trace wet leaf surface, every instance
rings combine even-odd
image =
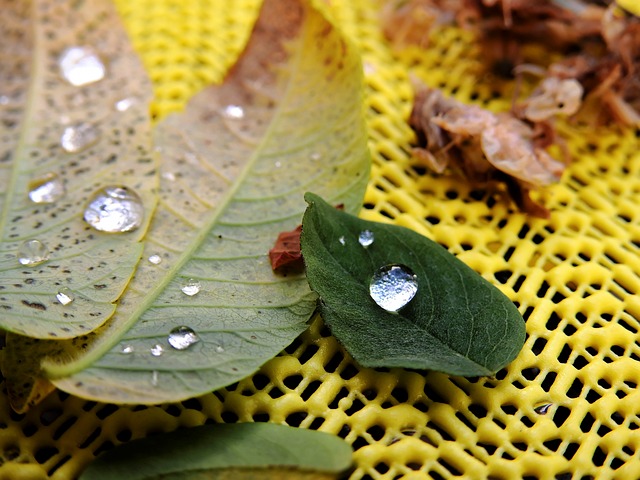
[[[101,480],[123,478],[134,480],[171,479],[279,479],[283,478],[299,480],[332,479],[351,466],[352,448],[341,438],[326,433],[267,423],[244,423],[246,424],[208,425],[185,429],[132,442],[106,453],[95,461],[81,476],[80,480]]]
[[[366,221],[335,209],[316,195],[307,193],[308,208],[304,216],[301,243],[309,285],[319,294],[321,315],[336,337],[359,363],[366,367],[399,367],[434,370],[456,375],[470,376],[491,375],[514,359],[524,344],[525,324],[515,305],[495,287],[439,245],[411,230],[402,227]]]
[[[50,345],[59,351],[44,362],[44,372],[59,388],[86,398],[121,403],[155,403],[184,399],[222,387],[251,374],[290,343],[303,330],[316,305],[304,275],[277,276],[271,268],[267,254],[279,232],[293,229],[301,220],[305,207],[303,193],[311,187],[335,203],[343,203],[349,212],[359,210],[369,173],[369,157],[362,108],[362,69],[359,56],[327,19],[306,1],[266,1],[248,47],[221,87],[210,87],[192,99],[184,114],[170,117],[158,127],[156,138],[162,153],[160,201],[148,233],[142,261],[113,318],[89,338]],[[200,340],[182,351],[172,347],[168,339],[170,331],[183,326],[192,329]]]
[[[2,2],[0,62],[0,279],[0,327],[8,331],[39,338],[69,338],[87,333],[104,323],[113,314],[114,304],[130,279],[142,251],[141,240],[153,212],[158,181],[156,160],[153,153],[148,105],[151,95],[151,87],[143,67],[131,47],[119,18],[110,2],[104,1],[78,3],[57,1],[9,2]],[[96,190],[109,185],[125,186],[139,195],[143,214],[134,232],[111,234],[98,232],[83,220],[85,206]],[[122,112],[115,104],[125,98],[131,99],[131,107]]]

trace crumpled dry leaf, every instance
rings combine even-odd
[[[533,215],[546,217],[550,214],[546,209],[531,200],[528,193],[531,189],[551,184],[560,180],[565,165],[555,160],[536,143],[536,131],[528,124],[509,113],[495,114],[474,105],[466,105],[453,99],[445,98],[439,90],[418,85],[412,113],[409,122],[418,137],[418,146],[413,151],[418,157],[426,160],[428,166],[440,174],[449,166],[461,170],[470,180],[484,182],[498,180],[507,183],[514,201],[523,209]]]

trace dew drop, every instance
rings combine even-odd
[[[244,111],[242,107],[237,105],[232,105],[232,104],[226,106],[223,111],[224,116],[228,118],[236,119],[240,119],[244,117]]]
[[[28,195],[31,201],[35,203],[53,203],[65,195],[65,187],[58,175],[54,173],[48,173],[43,176],[31,181],[28,186],[29,190]]]
[[[10,102],[10,97],[6,95],[0,95],[0,105],[8,105]]]
[[[154,254],[148,257],[148,261],[153,264],[156,265],[160,264],[162,261],[162,257],[161,259],[160,255]]]
[[[164,179],[172,182],[176,180],[176,176],[174,173],[170,172],[166,172],[162,173],[162,178],[164,178]]]
[[[35,266],[41,264],[49,259],[49,251],[45,244],[38,240],[27,240],[19,247],[17,255],[20,264],[26,266]]]
[[[117,111],[124,112],[128,110],[130,108],[136,103],[134,99],[132,98],[125,98],[121,100],[120,100],[115,103],[115,108]]]
[[[124,345],[121,350],[121,353],[124,354],[130,354],[134,352],[134,347],[130,345]]]
[[[164,352],[164,350],[163,346],[159,344],[155,344],[150,350],[151,355],[157,357],[161,356]]]
[[[183,293],[189,296],[193,296],[199,293],[201,289],[201,283],[193,279],[189,279],[187,282],[182,285],[181,290]]]
[[[225,351],[224,347],[223,347],[219,345],[215,347],[216,354],[217,353],[224,353]]]
[[[282,167],[282,163],[280,161],[276,161],[274,164],[275,168],[280,168]]]
[[[68,153],[77,153],[89,147],[97,142],[100,136],[98,129],[94,126],[88,123],[83,122],[66,127],[60,139],[60,143],[63,149]]]
[[[552,404],[548,403],[549,404],[544,404],[539,406],[535,408],[534,409],[535,412],[541,415],[543,415],[547,414],[549,410],[552,406]]]
[[[144,209],[140,197],[133,191],[126,187],[116,186],[107,186],[97,191],[90,201],[84,212],[84,220],[95,229],[100,231],[112,233],[128,232],[137,229],[142,223],[144,216]]]
[[[168,338],[168,342],[174,349],[179,350],[185,350],[194,344],[201,340],[192,328],[185,326],[181,326],[175,328],[170,331]]]
[[[372,231],[368,230],[363,230],[365,231],[360,232],[358,240],[361,246],[365,247],[365,248],[373,244],[374,240],[374,235]]]
[[[158,386],[158,378],[159,374],[158,371],[154,371],[156,370],[152,371],[151,380],[151,385],[155,387]]]
[[[409,303],[415,295],[418,289],[417,276],[406,266],[398,264],[390,264],[382,267],[375,272],[372,278],[369,289],[371,298],[381,307],[386,310],[392,312],[396,312]]]
[[[343,246],[347,245],[346,244],[346,241],[344,236],[340,236],[338,239],[339,243]]]
[[[74,46],[64,50],[60,56],[58,62],[62,76],[72,85],[77,86],[84,86],[101,80],[105,77],[106,70],[105,66],[97,53],[93,48],[85,46]]]
[[[315,162],[318,161],[322,158],[322,154],[318,152],[314,152],[310,154],[310,159]]]
[[[60,289],[56,295],[56,300],[57,298],[58,302],[64,306],[71,304],[75,299],[74,295],[69,288],[65,287],[64,287]]]

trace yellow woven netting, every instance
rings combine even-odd
[[[550,220],[535,219],[516,211],[503,191],[470,185],[456,177],[431,175],[408,154],[413,135],[406,123],[412,100],[409,71],[460,100],[482,104],[493,110],[508,110],[514,85],[491,76],[468,32],[445,28],[434,35],[427,51],[412,47],[393,54],[381,36],[375,5],[366,0],[334,2],[335,19],[362,50],[367,86],[368,121],[374,165],[362,217],[405,225],[441,243],[516,301],[527,322],[528,339],[518,359],[494,378],[466,379],[429,372],[360,369],[316,319],[310,329],[256,375],[226,389],[181,403],[150,407],[124,407],[88,402],[57,392],[24,416],[11,413],[5,394],[0,395],[0,479],[73,479],[102,451],[127,441],[156,433],[209,422],[270,421],[336,433],[355,448],[355,469],[350,478],[576,479],[640,479],[640,392],[640,346],[637,339],[640,326],[640,161],[638,131],[575,125],[561,128],[575,160],[560,183],[542,192],[542,201],[553,211]],[[118,0],[118,8],[155,85],[154,115],[161,116],[181,108],[190,96],[212,81],[219,81],[243,45],[258,7],[258,0]]]

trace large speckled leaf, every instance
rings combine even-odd
[[[120,296],[131,276],[142,252],[141,240],[154,207],[157,184],[157,166],[151,152],[151,134],[148,110],[151,88],[142,66],[132,49],[110,1],[73,2],[60,0],[0,1],[0,210],[0,328],[23,335],[41,338],[69,338],[87,333],[105,322],[113,313],[115,300]],[[123,185],[135,190],[142,199],[147,213],[145,222],[134,232],[122,234],[99,233],[83,222],[83,212],[90,196],[105,185]],[[106,68],[105,77],[84,85],[74,86],[87,80],[76,76],[69,82],[63,75],[58,62],[71,47],[90,47]],[[62,148],[61,140],[66,129],[83,123],[88,126],[82,131],[97,134],[94,140],[78,151],[69,152]],[[31,240],[42,241],[50,258],[39,265],[25,266],[19,262],[17,254],[22,243]],[[51,203],[33,203],[28,192],[48,178],[60,182],[66,193]],[[63,287],[76,299],[65,307],[55,297]]]
[[[150,403],[180,400],[230,384],[254,372],[302,332],[315,307],[315,299],[303,275],[280,276],[272,272],[267,255],[279,232],[290,230],[300,223],[305,207],[304,192],[310,188],[352,212],[360,208],[370,165],[362,107],[362,74],[359,56],[318,9],[301,0],[266,0],[246,50],[222,86],[209,88],[192,99],[185,113],[168,119],[159,128],[157,137],[162,149],[160,202],[146,240],[144,259],[112,319],[86,341],[76,343],[64,353],[73,359],[65,363],[53,358],[43,364],[44,371],[59,388],[83,397],[120,403]],[[184,325],[192,329],[200,341],[183,350],[174,349],[168,341],[170,330]],[[191,279],[200,285],[199,293],[189,296],[182,292],[182,286]],[[155,254],[162,260],[158,265],[145,260]]]
[[[332,480],[351,466],[352,460],[352,450],[349,444],[337,436],[326,433],[267,423],[205,425],[138,440],[112,450],[97,459],[81,475],[80,480],[106,480],[110,479],[147,480],[171,479],[176,480],[241,480],[257,479],[266,480]]]

